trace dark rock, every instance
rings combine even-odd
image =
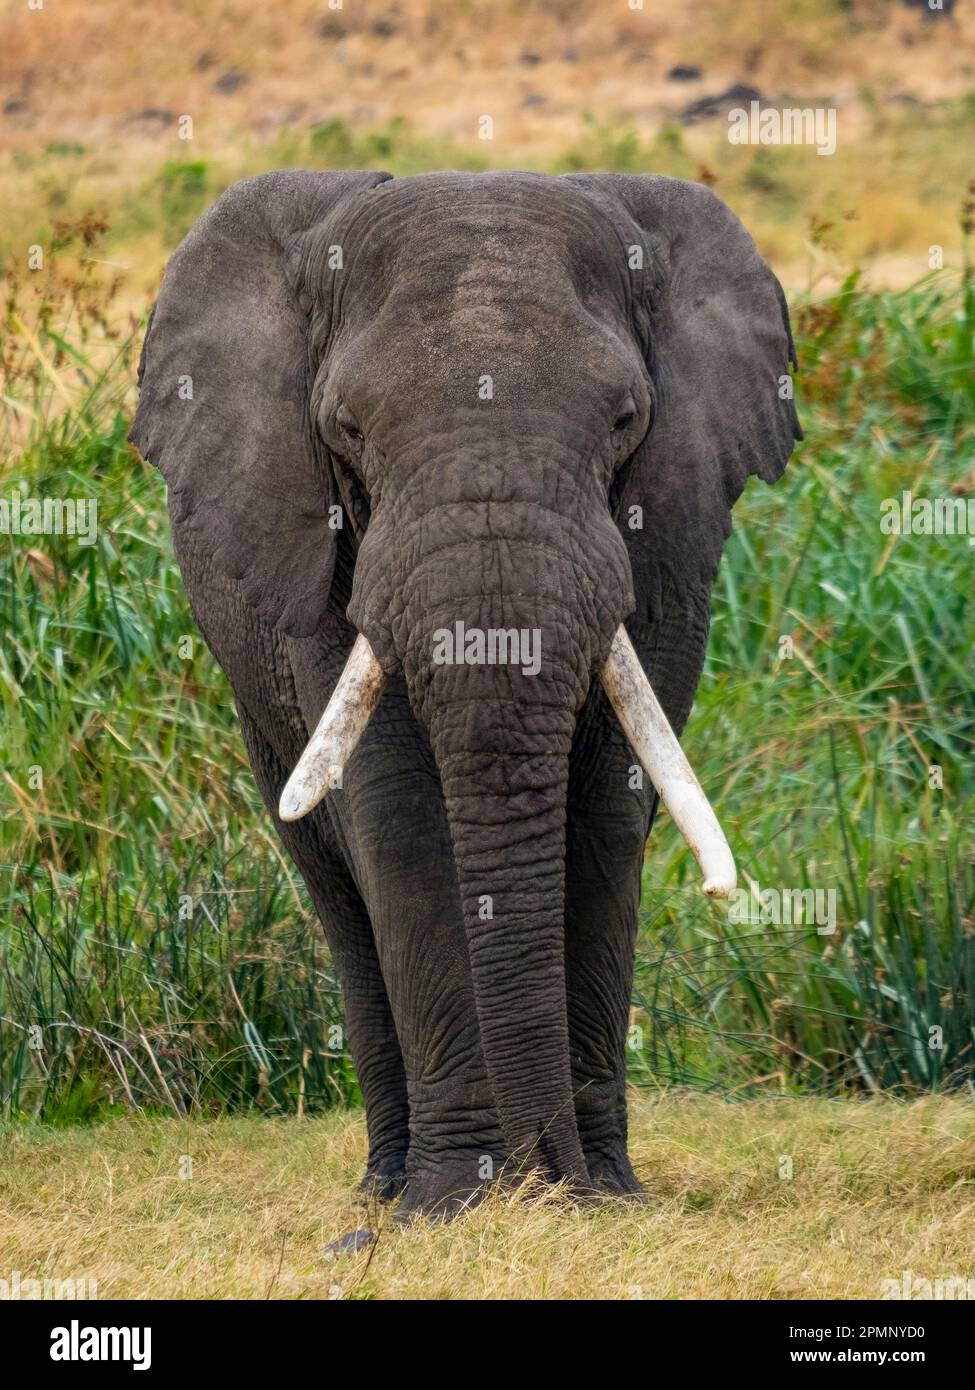
[[[356,1253],[369,1247],[376,1239],[375,1233],[367,1228],[359,1228],[334,1241],[330,1242],[323,1247],[322,1254],[326,1259],[333,1259],[340,1255],[350,1253]]]
[[[231,94],[249,82],[249,77],[245,74],[236,69],[231,69],[221,75],[214,84],[214,89],[224,94]]]
[[[18,114],[27,110],[28,106],[27,99],[9,99],[4,105],[3,110],[4,114],[11,115]]]
[[[527,66],[533,67],[539,65],[543,60],[541,55],[535,52],[526,51],[519,54],[519,62]]]
[[[684,65],[678,65],[671,68],[666,75],[669,80],[676,81],[692,81],[700,79],[702,75],[702,71],[698,66]]]
[[[171,123],[175,118],[174,112],[165,108],[156,108],[150,107],[129,114],[127,120],[131,122],[141,121],[148,123],[155,123],[161,126]]]
[[[217,61],[216,57],[211,51],[204,51],[198,57],[194,66],[196,71],[206,71],[213,67]]]
[[[687,106],[682,113],[683,119],[689,122],[713,118],[722,115],[732,108],[746,106],[752,101],[761,100],[761,95],[757,89],[746,84],[736,83],[720,94],[705,96]]]
[[[520,103],[521,108],[528,108],[537,107],[546,104],[547,98],[541,94],[535,93],[529,93],[524,97]]]

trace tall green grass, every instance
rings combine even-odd
[[[632,1077],[639,1083],[681,1082],[712,1088],[920,1089],[972,1083],[975,1030],[975,872],[972,865],[975,618],[971,601],[974,552],[966,536],[884,536],[879,503],[907,488],[928,496],[975,490],[975,387],[971,367],[975,314],[971,285],[944,274],[897,295],[869,294],[852,278],[830,301],[795,306],[805,442],[778,487],[749,486],[719,576],[707,669],[684,742],[729,832],[743,878],[765,888],[835,889],[836,931],[823,936],[814,925],[738,923],[700,897],[690,856],[665,815],[655,828],[646,867],[632,1036]],[[105,270],[81,255],[82,272],[61,273],[56,256],[40,282],[9,276],[3,368],[3,495],[97,498],[99,541],[87,549],[70,536],[0,536],[0,700],[0,1106],[14,1113],[73,1120],[120,1106],[188,1111],[319,1108],[357,1095],[341,1032],[340,998],[304,891],[276,844],[247,769],[226,683],[194,630],[170,547],[162,481],[125,444],[140,326],[118,331]],[[69,253],[82,253],[102,235],[90,222],[62,232]],[[199,195],[173,176],[173,219]]]
[[[764,888],[834,888],[839,918],[833,934],[795,925],[738,926],[670,887],[692,873],[670,826],[661,833],[662,864],[651,854],[647,872],[647,915],[666,945],[643,952],[639,997],[650,1020],[651,1045],[641,1064],[659,1074],[724,1086],[730,1073],[780,1084],[914,1088],[971,1081],[975,1054],[975,875],[973,867],[975,695],[974,551],[967,536],[884,535],[880,529],[881,499],[902,495],[975,495],[975,376],[971,371],[975,305],[971,284],[933,277],[905,294],[861,293],[855,275],[832,300],[795,311],[807,441],[775,490],[751,484],[720,571],[706,674],[686,741],[709,789],[716,790],[741,873]]]

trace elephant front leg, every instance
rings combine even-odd
[[[336,877],[332,879],[326,901],[316,902],[340,982],[345,1008],[347,1039],[365,1105],[369,1149],[366,1171],[359,1185],[359,1192],[390,1202],[399,1197],[405,1187],[410,1138],[407,1076],[368,914],[350,879],[346,884]]]
[[[481,1199],[502,1175],[506,1156],[481,1046],[457,879],[438,774],[410,713],[402,684],[392,680],[352,762],[347,766],[342,789],[329,796],[330,811],[354,862],[355,876],[368,907],[405,1068],[409,1101],[410,1147],[402,1199],[397,1209],[398,1220],[420,1213],[436,1217],[454,1216]]]
[[[627,1035],[632,993],[640,882],[652,793],[642,787],[638,767],[600,691],[593,691],[579,725],[570,786],[566,890],[566,975],[572,1075],[577,1123],[590,1177],[596,1189],[611,1195],[641,1197],[643,1192],[627,1153]]]
[[[277,802],[288,775],[255,720],[238,701],[238,713],[255,778],[284,845],[306,883],[323,928],[342,991],[347,1040],[365,1105],[369,1147],[367,1165],[359,1190],[387,1201],[396,1198],[404,1187],[409,1140],[409,1105],[405,1070],[370,920],[326,816],[322,812],[295,823],[281,823],[276,816]]]
[[[456,882],[451,882],[449,857],[432,852],[416,832],[432,793],[429,784],[415,797],[401,784],[397,793],[397,806],[414,812],[395,828],[387,825],[381,858],[382,893],[369,904],[405,1067],[409,1100],[410,1145],[402,1199],[397,1209],[398,1220],[417,1214],[449,1218],[476,1204],[503,1174],[505,1150],[481,1047]]]
[[[626,1047],[633,972],[637,901],[620,901],[601,878],[586,873],[587,847],[576,846],[576,859],[567,884],[569,900],[566,917],[566,966],[572,1078],[578,1128],[589,1174],[595,1187],[610,1194],[635,1196],[643,1192],[627,1153]]]

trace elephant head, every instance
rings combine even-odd
[[[667,724],[684,724],[700,671],[709,593],[736,500],[750,475],[776,480],[800,434],[787,382],[793,353],[783,293],[739,221],[707,188],[660,176],[425,175],[397,180],[381,174],[290,171],[236,184],[204,217],[172,258],[144,348],[134,442],[167,476],[174,527],[195,531],[266,624],[293,637],[314,633],[338,600],[359,636],[352,661],[282,800],[282,818],[303,815],[329,787],[328,771],[348,758],[388,678],[402,678],[439,770],[458,876],[481,1040],[504,1137],[513,1155],[533,1155],[556,1175],[584,1176],[570,1087],[563,956],[567,778],[577,717],[598,672],[657,786],[722,888],[729,888],[723,839]],[[622,625],[665,634],[657,705]],[[521,1044],[525,1015],[533,1019],[531,1054]]]

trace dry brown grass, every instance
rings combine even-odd
[[[933,22],[894,0],[860,0],[846,12],[827,0],[713,0],[629,9],[624,0],[525,0],[516,6],[485,0],[352,0],[333,12],[320,0],[279,0],[271,6],[231,0],[146,6],[115,0],[61,0],[38,11],[11,5],[0,24],[0,103],[24,103],[1,118],[5,141],[18,146],[48,139],[93,141],[150,134],[161,122],[151,112],[192,113],[203,137],[267,133],[283,124],[337,117],[357,123],[410,114],[438,136],[475,138],[478,114],[493,113],[500,138],[518,149],[550,154],[579,132],[582,112],[617,121],[631,117],[645,130],[695,97],[741,80],[755,85],[770,98],[832,96],[850,105],[866,87],[883,99],[910,96],[925,102],[960,96],[971,89],[975,9],[961,2],[950,19]],[[666,76],[674,64],[701,66],[701,80],[676,84]]]
[[[702,1096],[673,1094],[633,1101],[631,1150],[651,1198],[645,1208],[611,1204],[583,1211],[550,1194],[493,1199],[452,1225],[395,1229],[386,1217],[376,1250],[324,1260],[322,1246],[376,1216],[357,1207],[351,1195],[365,1156],[361,1117],[345,1114],[304,1121],[245,1118],[204,1123],[135,1119],[60,1131],[14,1128],[6,1130],[0,1180],[0,1277],[97,1278],[100,1297],[311,1298],[869,1298],[881,1295],[881,1281],[910,1269],[916,1277],[975,1277],[975,1110],[968,1100],[935,1098],[907,1103],[783,1099],[734,1104]],[[180,1180],[181,1155],[193,1157],[193,1178]],[[785,1156],[792,1158],[793,1179],[778,1176]]]
[[[949,264],[959,259],[957,212],[970,171],[970,119],[956,103],[971,95],[975,65],[975,4],[959,3],[950,18],[931,21],[899,0],[860,0],[844,10],[832,0],[710,0],[630,10],[624,0],[523,0],[517,6],[478,0],[358,0],[332,12],[319,0],[284,0],[267,7],[236,0],[133,6],[118,0],[62,0],[39,11],[12,5],[0,19],[0,204],[5,210],[3,241],[19,255],[60,216],[79,217],[90,207],[107,214],[114,230],[104,254],[130,271],[118,306],[138,313],[152,295],[177,234],[160,223],[151,181],[169,161],[204,160],[223,182],[293,160],[273,144],[280,133],[339,119],[356,138],[404,117],[421,143],[393,163],[397,173],[483,158],[494,167],[549,167],[574,148],[591,168],[611,164],[586,118],[614,138],[631,129],[643,144],[648,167],[692,178],[709,169],[790,288],[835,288],[852,264],[870,265],[876,282],[900,288],[928,272],[928,246],[944,245]],[[812,149],[780,149],[768,167],[757,167],[754,148],[730,150],[723,120],[683,126],[680,112],[696,98],[721,92],[734,82],[755,86],[769,104],[828,103],[838,108],[840,148],[832,158],[818,158]],[[808,241],[811,214],[836,223],[836,255]],[[697,80],[676,82],[667,75],[677,65],[701,68]],[[494,121],[494,140],[478,139],[478,118],[488,113]],[[177,117],[193,117],[193,140],[178,139]],[[679,128],[682,152],[676,158],[665,140]]]

